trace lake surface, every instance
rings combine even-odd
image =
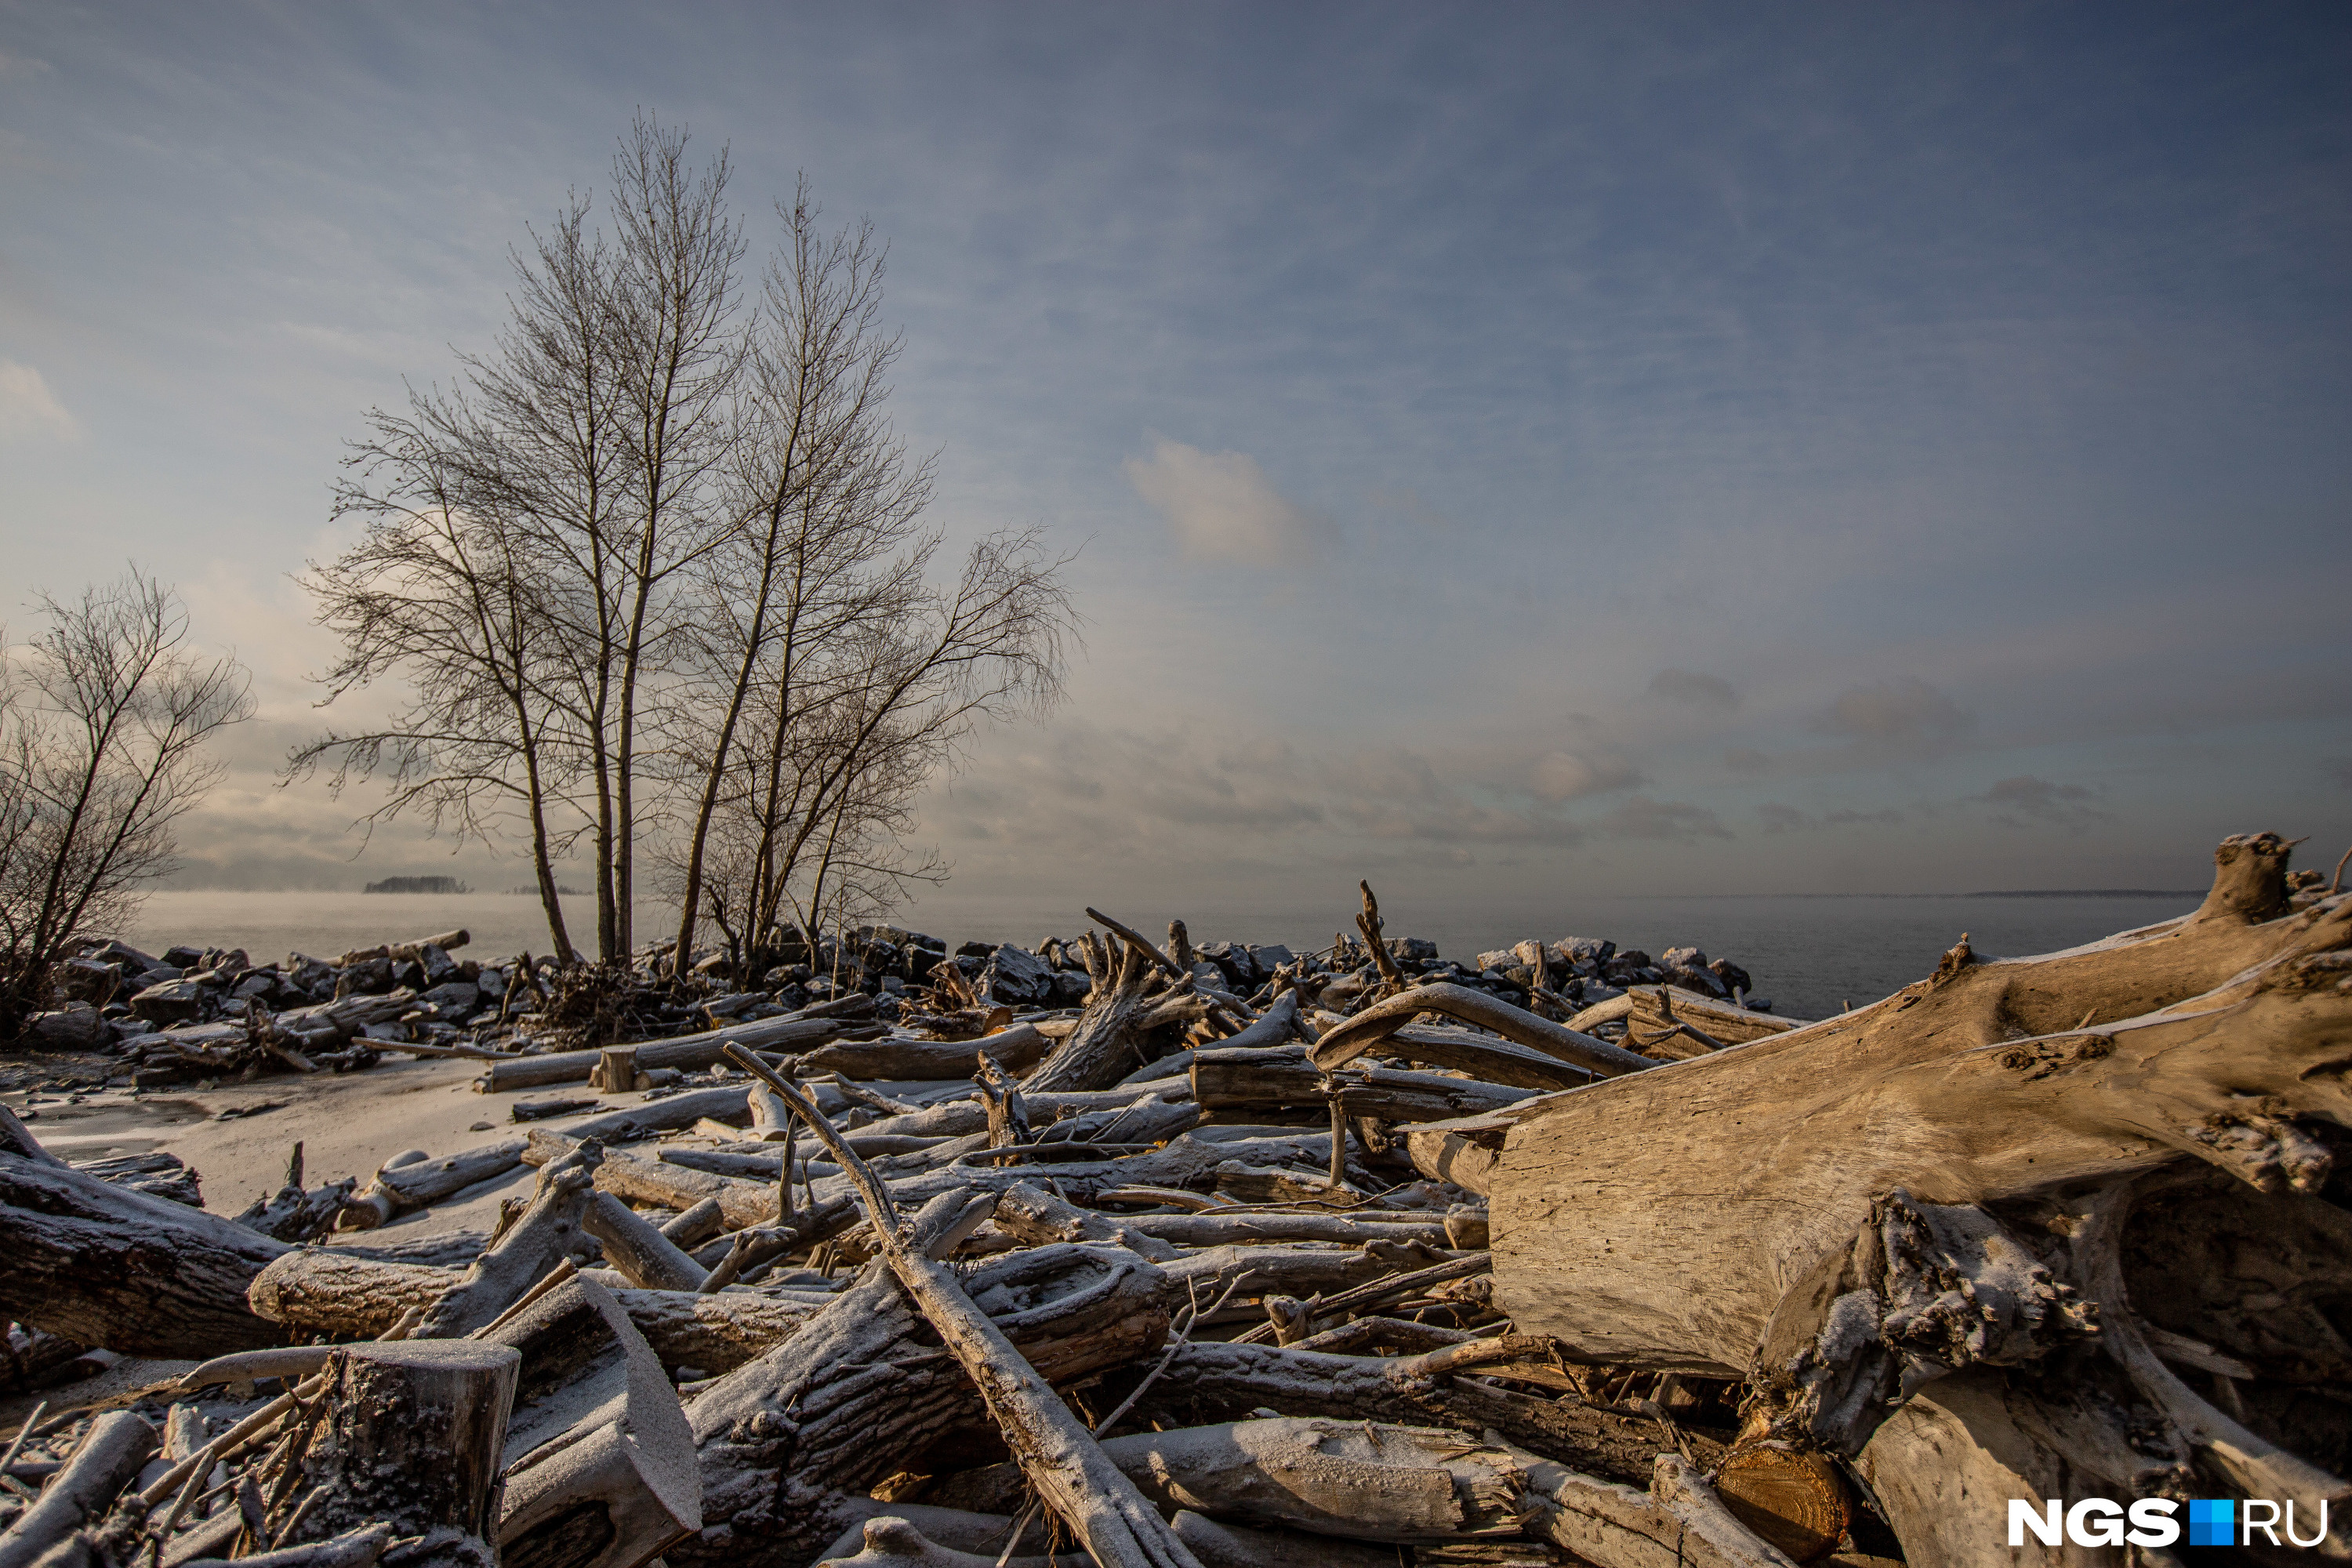
[[[2056,951],[2183,915],[2197,907],[2200,892],[2126,896],[1688,896],[1565,898],[1551,905],[1423,910],[1386,909],[1388,934],[1428,937],[1445,956],[1464,960],[1527,937],[1596,936],[1655,955],[1670,945],[1693,945],[1743,966],[1780,1013],[1813,1018],[1872,1001],[1932,972],[1938,956],[1965,931],[1980,954],[2013,956]],[[486,958],[551,950],[537,900],[526,895],[364,895],[343,892],[162,891],[152,895],[125,939],[151,953],[178,942],[243,949],[258,963],[298,951],[329,958],[355,948],[466,928],[474,935],[468,955]],[[946,939],[1034,942],[1083,930],[1084,901],[994,900],[961,889],[901,917],[900,922]],[[1223,910],[1108,910],[1155,936],[1181,913],[1196,943],[1222,939],[1319,949],[1351,918],[1351,909],[1303,904],[1288,909],[1257,905]],[[593,945],[593,900],[566,899],[565,916],[575,943]],[[649,903],[637,911],[640,944],[668,931],[673,915]]]

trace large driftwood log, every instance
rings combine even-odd
[[[1205,1048],[1194,1052],[1191,1073],[1194,1100],[1203,1111],[1229,1122],[1244,1119],[1236,1113],[1277,1110],[1328,1112],[1329,1092],[1340,1094],[1343,1114],[1391,1121],[1426,1121],[1451,1119],[1501,1108],[1528,1099],[1536,1089],[1385,1068],[1320,1069],[1311,1063],[1303,1046],[1253,1049]]]
[[[267,1265],[288,1251],[287,1246],[219,1216],[113,1185],[58,1165],[0,1152],[0,1315],[79,1343],[136,1354],[202,1357],[278,1343],[278,1331],[246,1308],[246,1288]]]
[[[669,1067],[685,1070],[705,1069],[719,1062],[728,1043],[768,1052],[814,1049],[856,1026],[842,1018],[811,1016],[801,1014],[742,1024],[719,1030],[637,1044],[636,1066],[643,1071]],[[480,1091],[493,1093],[567,1082],[584,1082],[601,1059],[602,1050],[590,1049],[514,1058],[496,1063],[475,1082]],[[869,1015],[872,1003],[861,997]]]
[[[1408,1027],[1423,1012],[1435,1012],[1491,1030],[1508,1040],[1601,1076],[1614,1076],[1654,1067],[1654,1061],[1597,1038],[1576,1032],[1476,990],[1445,982],[1415,987],[1363,1010],[1325,1034],[1310,1053],[1316,1065],[1327,1068],[1338,1068]]]
[[[789,1340],[699,1394],[687,1412],[698,1442],[707,1524],[700,1536],[668,1550],[669,1562],[744,1568],[800,1568],[853,1520],[849,1505],[877,1481],[914,1463],[952,1428],[981,1417],[981,1395],[888,1273],[877,1268]],[[1124,1248],[1050,1245],[982,1261],[965,1276],[965,1289],[998,1323],[1040,1375],[1058,1384],[1137,1359],[1160,1343],[1169,1327],[1168,1280],[1150,1263]],[[936,1247],[970,1205],[964,1193],[941,1194],[911,1221],[916,1242]]]
[[[1034,1492],[1071,1530],[1100,1568],[1201,1568],[1128,1479],[1105,1458],[1089,1431],[966,1289],[960,1276],[903,1226],[886,1186],[793,1086],[763,1068],[751,1055],[736,1049],[730,1058],[767,1082],[807,1124],[856,1183],[879,1256],[971,1381]],[[966,1208],[974,1226],[994,1205],[989,1196]]]
[[[2224,841],[2211,893],[2191,916],[2042,959],[1985,960],[1959,942],[1931,977],[1860,1012],[1455,1125],[1448,1138],[1502,1144],[1485,1173],[1417,1138],[1423,1168],[1478,1180],[1492,1193],[1496,1300],[1524,1331],[1549,1333],[1596,1362],[1754,1379],[1772,1440],[1860,1458],[1899,1534],[1954,1563],[2002,1557],[1995,1531],[1965,1542],[1937,1519],[1985,1467],[2062,1489],[2017,1496],[2138,1495],[2199,1470],[2250,1495],[2345,1500],[2352,1486],[2292,1450],[2299,1432],[2277,1394],[2283,1363],[2342,1361],[2341,1339],[2294,1315],[2271,1321],[2269,1346],[2241,1340],[2270,1283],[2219,1287],[2197,1337],[2140,1321],[2124,1265],[2141,1178],[2200,1163],[2239,1184],[2168,1210],[2164,1247],[2197,1249],[2235,1226],[2245,1189],[2282,1210],[2270,1223],[2314,1237],[2344,1236],[2343,1215],[2322,1198],[2352,1107],[2342,1063],[2352,1020],[2352,896],[2288,898],[2285,842],[2264,834]],[[2352,1289],[2352,1268],[2320,1246],[2299,1262],[2302,1289]],[[2172,1367],[2250,1370],[2224,1396],[2243,1416],[2210,1405]],[[1658,1173],[1712,1201],[1659,1202]],[[1969,1371],[1940,1403],[1937,1380]],[[1922,1389],[1928,1402],[1887,1421]]]
[[[1051,1042],[1032,1025],[1022,1023],[987,1036],[955,1042],[893,1037],[860,1042],[840,1041],[794,1057],[794,1069],[804,1074],[831,1071],[849,1079],[877,1081],[921,1081],[968,1076],[973,1070],[978,1054],[984,1051],[1008,1071],[1022,1073],[1045,1058]]]

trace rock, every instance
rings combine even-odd
[[[24,1031],[25,1038],[39,1048],[58,1050],[87,1050],[112,1045],[115,1032],[95,1007],[86,1003],[78,1003],[62,1009],[34,1014],[27,1020]]]
[[[428,988],[446,984],[460,977],[460,966],[441,947],[427,942],[421,949],[422,964]]]
[[[82,956],[99,963],[113,965],[127,973],[139,973],[157,967],[162,961],[115,940],[109,940],[100,945],[88,950]]]
[[[1726,999],[1729,997],[1729,990],[1711,970],[1683,965],[1670,965],[1661,972],[1667,984],[1705,995]]]
[[[278,990],[278,975],[268,971],[250,971],[238,978],[229,993],[233,1000],[249,1000],[258,998],[266,1001],[273,999]]]
[[[1058,1007],[1076,1007],[1084,1005],[1092,989],[1092,979],[1082,972],[1057,970],[1054,972],[1054,992],[1052,1005]]]
[[[394,989],[395,970],[389,956],[380,954],[355,961],[342,969],[340,984],[346,994],[381,994]]]
[[[1748,972],[1727,960],[1718,959],[1706,966],[1728,990],[1742,991],[1752,989],[1753,982]]]
[[[1251,950],[1244,944],[1222,941],[1202,945],[1196,950],[1200,957],[1221,971],[1226,979],[1223,983],[1246,994],[1256,987],[1266,977]]]
[[[978,984],[982,994],[999,1003],[1016,1007],[1044,1006],[1055,994],[1054,972],[1027,950],[1007,943],[992,949]]]
[[[1705,952],[1695,946],[1683,947],[1671,947],[1664,951],[1656,962],[1662,969],[1685,968],[1705,969],[1709,962]]]
[[[67,959],[53,970],[53,978],[58,988],[68,997],[94,1003],[111,996],[122,987],[124,969],[122,965],[89,957]]]
[[[279,968],[284,980],[315,998],[323,999],[331,994],[338,975],[334,967],[321,960],[298,952],[289,953]]]
[[[1560,961],[1588,974],[1606,964],[1617,952],[1613,941],[1569,935],[1553,943],[1553,952]]]
[[[161,963],[184,972],[204,967],[205,949],[185,944],[177,944],[166,950],[162,958]]]
[[[488,1001],[497,1001],[503,997],[509,983],[504,970],[487,966],[478,970],[474,981],[481,995]]]
[[[1439,955],[1436,945],[1424,938],[1400,937],[1386,939],[1384,944],[1391,957],[1400,965],[1424,965],[1435,961]]]
[[[1475,966],[1480,972],[1501,971],[1523,962],[1518,956],[1515,948],[1491,951],[1480,953],[1475,958]]]
[[[419,1001],[431,1009],[433,1021],[450,1024],[462,1023],[480,1008],[482,1001],[480,989],[474,984],[457,979],[434,987],[422,994]]]
[[[169,980],[142,989],[130,999],[130,1006],[138,1016],[159,1025],[199,1021],[205,1015],[210,997],[206,987],[195,977]]]
[[[957,958],[976,958],[984,961],[995,952],[995,945],[979,941],[969,941],[959,945],[954,952]]]
[[[1296,954],[1286,945],[1278,944],[1250,945],[1248,951],[1259,972],[1257,984],[1270,980],[1277,967],[1296,963]]]

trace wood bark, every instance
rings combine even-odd
[[[1094,984],[1076,1026],[1024,1079],[1025,1094],[1106,1089],[1119,1082],[1143,1058],[1132,1038],[1132,1026],[1145,1003],[1147,988],[1157,971],[1174,967],[1144,939],[1114,926],[1118,937],[1108,944],[1097,942],[1090,931],[1083,940],[1083,950]]]
[[[582,1226],[603,1244],[607,1262],[640,1289],[687,1291],[699,1290],[708,1273],[661,1231],[609,1192],[596,1192],[582,1215]]]
[[[1384,1121],[1424,1121],[1452,1119],[1516,1104],[1538,1090],[1380,1067],[1342,1068],[1328,1072],[1311,1064],[1303,1046],[1266,1049],[1204,1048],[1194,1052],[1191,1073],[1194,1100],[1203,1111],[1230,1121],[1240,1118],[1234,1113],[1276,1110],[1328,1114],[1329,1092],[1336,1085],[1345,1115],[1371,1117]]]
[[[327,1489],[325,1498],[306,1515],[299,1534],[315,1541],[382,1521],[404,1537],[450,1530],[478,1542],[494,1539],[499,1462],[521,1358],[513,1347],[477,1341],[411,1339],[344,1346],[330,1368],[327,1419],[301,1462],[308,1483]]]
[[[1318,1067],[1336,1068],[1407,1027],[1423,1012],[1436,1012],[1491,1030],[1512,1042],[1601,1076],[1612,1077],[1656,1066],[1650,1059],[1540,1017],[1477,990],[1445,983],[1421,985],[1364,1009],[1326,1033],[1312,1049],[1312,1058]]]
[[[643,1070],[669,1068],[689,1070],[706,1069],[720,1060],[724,1047],[730,1042],[761,1051],[808,1050],[858,1026],[840,1017],[791,1015],[698,1034],[638,1044],[636,1064]],[[570,1082],[584,1082],[602,1057],[601,1048],[520,1058],[494,1064],[476,1082],[478,1089],[491,1093]]]
[[[584,1219],[602,1152],[593,1139],[541,1169],[530,1202],[520,1216],[425,1313],[415,1331],[426,1337],[464,1335],[488,1324],[581,1245]]]
[[[362,1230],[377,1228],[403,1214],[443,1201],[477,1184],[503,1174],[521,1163],[526,1147],[522,1140],[507,1140],[450,1156],[383,1167],[344,1206],[341,1222],[342,1228]]]
[[[902,1230],[887,1189],[794,1088],[739,1050],[732,1059],[768,1082],[801,1116],[856,1182],[881,1258],[970,1378],[1038,1497],[1068,1525],[1101,1568],[1200,1568],[1128,1480],[1107,1461],[1087,1430],[1015,1345],[974,1301],[957,1274]],[[969,1206],[967,1213],[983,1215],[994,1204],[992,1197]]]
[[[287,1246],[216,1215],[110,1184],[59,1165],[0,1152],[0,1315],[79,1343],[134,1354],[201,1357],[277,1343],[279,1331],[246,1307],[246,1288],[263,1268],[288,1251]]]
[[[886,1269],[845,1291],[793,1337],[699,1394],[688,1412],[697,1439],[707,1524],[700,1536],[668,1551],[669,1562],[744,1568],[801,1568],[845,1526],[844,1505],[925,1452],[952,1428],[984,1418],[980,1394]],[[966,1291],[996,1319],[1040,1376],[1058,1384],[1136,1359],[1160,1345],[1168,1327],[1169,1281],[1147,1261],[1121,1248],[1051,1245],[980,1262],[966,1275]],[[929,1244],[970,1205],[965,1194],[943,1194],[911,1221],[918,1243]]]
[[[843,1041],[802,1053],[792,1059],[795,1070],[802,1075],[831,1071],[854,1079],[887,1082],[932,1080],[970,1076],[983,1051],[1008,1071],[1020,1074],[1045,1058],[1051,1042],[1031,1024],[1016,1024],[994,1033],[966,1040],[946,1041],[894,1037],[863,1041]]]
[[[1968,1542],[1935,1521],[1961,1485],[1981,1485],[1997,1468],[2060,1489],[2019,1496],[2136,1495],[2199,1472],[2252,1495],[2347,1498],[2341,1440],[2299,1425],[2277,1383],[2288,1364],[2343,1355],[2305,1320],[2273,1326],[2269,1361],[2244,1342],[2254,1289],[2230,1288],[2196,1336],[2143,1323],[2124,1279],[2138,1182],[2210,1167],[2196,1201],[2171,1210],[2163,1245],[2175,1253],[2209,1245],[2250,1198],[2281,1206],[2271,1234],[2341,1235],[2341,1214],[2323,1198],[2352,1108],[2340,1062],[2352,1021],[2352,897],[2288,896],[2285,842],[2264,834],[2224,841],[2212,890],[2194,915],[2042,959],[1986,960],[1959,942],[1932,976],[1859,1012],[1464,1122],[1412,1139],[1416,1163],[1492,1192],[1496,1305],[1593,1362],[1754,1379],[1770,1440],[1858,1459],[1907,1542],[1961,1564],[2000,1558],[1994,1531]],[[2256,1372],[2229,1394],[2248,1415],[2226,1415],[2178,1373],[2216,1358]],[[2342,1289],[2352,1279],[2320,1248],[2298,1265],[2306,1289]],[[1714,1202],[1659,1202],[1663,1171]],[[2298,1456],[2295,1443],[2326,1450],[2326,1465]],[[1487,1168],[1459,1156],[1484,1142]]]
[[[550,1290],[481,1336],[515,1349],[520,1357],[517,1406],[504,1448],[503,1495],[497,1536],[503,1568],[635,1568],[702,1525],[700,1492],[690,1429],[662,1365],[613,1295],[587,1279],[573,1279]]]
[[[336,1248],[311,1248],[286,1254],[257,1275],[250,1288],[250,1300],[273,1342],[291,1332],[348,1337],[378,1335],[394,1327],[411,1309],[428,1309],[462,1278],[463,1270],[339,1256]],[[690,1367],[709,1375],[733,1370],[788,1339],[813,1317],[816,1308],[745,1291],[706,1295],[681,1291],[621,1289],[612,1293],[667,1368]]]

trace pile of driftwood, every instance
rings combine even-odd
[[[931,988],[931,1032],[814,1040],[836,1017],[758,1022],[648,1068],[675,1042],[577,1054],[551,1082],[594,1079],[617,1108],[452,1157],[395,1160],[356,1192],[287,1191],[239,1224],[63,1167],[16,1124],[0,1125],[0,1310],[40,1333],[129,1355],[214,1358],[115,1408],[26,1422],[0,1472],[25,1502],[0,1540],[0,1565],[506,1563],[539,1568],[811,1564],[1591,1563],[1603,1568],[2009,1561],[2008,1501],[2230,1496],[2294,1502],[2288,1531],[2346,1556],[2352,1462],[2352,1217],[2337,1162],[2352,1116],[2352,899],[2287,871],[2289,845],[2265,834],[2226,840],[2204,905],[2183,919],[2041,959],[1987,959],[1960,940],[1930,976],[1871,1006],[1808,1026],[1663,984],[1582,1006],[1531,973],[1526,999],[1403,971],[1368,906],[1359,926],[1378,982],[1338,1008],[1333,966],[1294,961],[1249,998],[1208,983],[1177,930],[1163,946],[1116,923],[1076,944],[1092,987],[1075,1018],[972,1020],[987,998]],[[388,1245],[383,1225],[526,1163],[536,1179],[460,1261]],[[971,1076],[965,1098],[914,1105],[903,1086],[953,1064]],[[2044,1546],[2026,1536],[2027,1558],[2118,1562],[2146,1547]],[[708,1082],[635,1099],[646,1072],[707,1070]]]

